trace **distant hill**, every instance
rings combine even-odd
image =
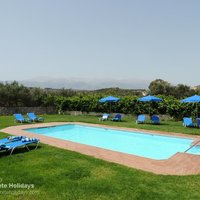
[[[147,90],[143,89],[124,89],[120,88],[116,87],[118,88],[104,88],[96,90],[85,90],[63,89],[65,88],[61,89],[45,88],[44,89],[44,90],[52,92],[62,92],[68,94],[69,92],[79,94],[96,94],[109,95],[124,96],[128,95],[135,96],[140,96],[145,95],[147,94]]]
[[[147,93],[148,92],[144,89],[122,89],[117,87],[115,88],[105,88],[91,91],[91,92],[96,93],[101,93],[109,95],[118,95],[122,96],[129,95],[136,95],[134,96],[146,95]]]
[[[38,79],[31,80],[17,81],[25,86],[32,87],[50,88],[57,89],[62,88],[80,90],[97,90],[103,88],[114,88],[116,87],[124,89],[138,89],[138,88],[142,89],[146,89],[151,81],[136,79],[104,79],[98,79],[93,78],[87,79],[62,79],[40,78],[36,78]]]

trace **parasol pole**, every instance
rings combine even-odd
[[[151,102],[149,102],[149,116],[151,119]]]

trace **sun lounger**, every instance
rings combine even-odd
[[[195,127],[195,125],[192,121],[192,118],[186,117],[184,117],[183,120],[183,126],[188,127]]]
[[[30,123],[30,120],[26,118],[23,117],[22,114],[14,114],[14,115],[16,122],[25,123]]]
[[[30,121],[35,122],[42,122],[45,120],[41,117],[39,117],[33,113],[27,113],[27,117],[28,116]]]
[[[23,139],[16,141],[15,141],[8,143],[0,145],[1,152],[2,150],[5,151],[11,151],[10,155],[12,155],[13,152],[16,148],[21,147],[26,147],[30,152],[30,148],[29,150],[28,145],[35,144],[36,144],[35,150],[38,146],[39,142],[39,140],[35,138],[23,138]]]
[[[0,140],[0,145],[12,142],[16,141],[21,140],[24,138],[27,138],[24,136],[9,136],[9,137],[1,139]]]
[[[200,118],[197,118],[197,125],[200,129]]]
[[[114,118],[112,118],[112,121],[121,121],[122,116],[120,114],[116,114]]]
[[[154,114],[151,118],[153,124],[159,124],[160,122],[159,116],[155,115]]]
[[[105,113],[103,115],[99,120],[103,121],[108,120],[109,116],[109,114]]]
[[[138,116],[138,117],[136,121],[137,124],[142,123],[144,123],[146,119],[146,116],[143,114],[139,115]]]

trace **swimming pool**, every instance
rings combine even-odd
[[[186,138],[167,136],[147,133],[137,132],[133,132],[104,128],[95,127],[82,125],[70,124],[65,125],[51,126],[50,127],[32,128],[26,129],[26,131],[42,135],[51,137],[70,141],[83,144],[102,148],[115,151],[144,157],[158,160],[167,159],[169,158],[178,152],[184,152],[189,149],[192,144],[194,140]]]

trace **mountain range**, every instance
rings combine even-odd
[[[18,82],[26,86],[31,87],[51,88],[55,89],[64,88],[68,89],[87,90],[92,90],[104,88],[117,87],[124,89],[147,89],[150,82],[150,81],[145,80],[133,79],[104,79],[92,79],[94,78],[86,79],[65,79],[41,78],[37,78],[35,79],[19,81]]]

